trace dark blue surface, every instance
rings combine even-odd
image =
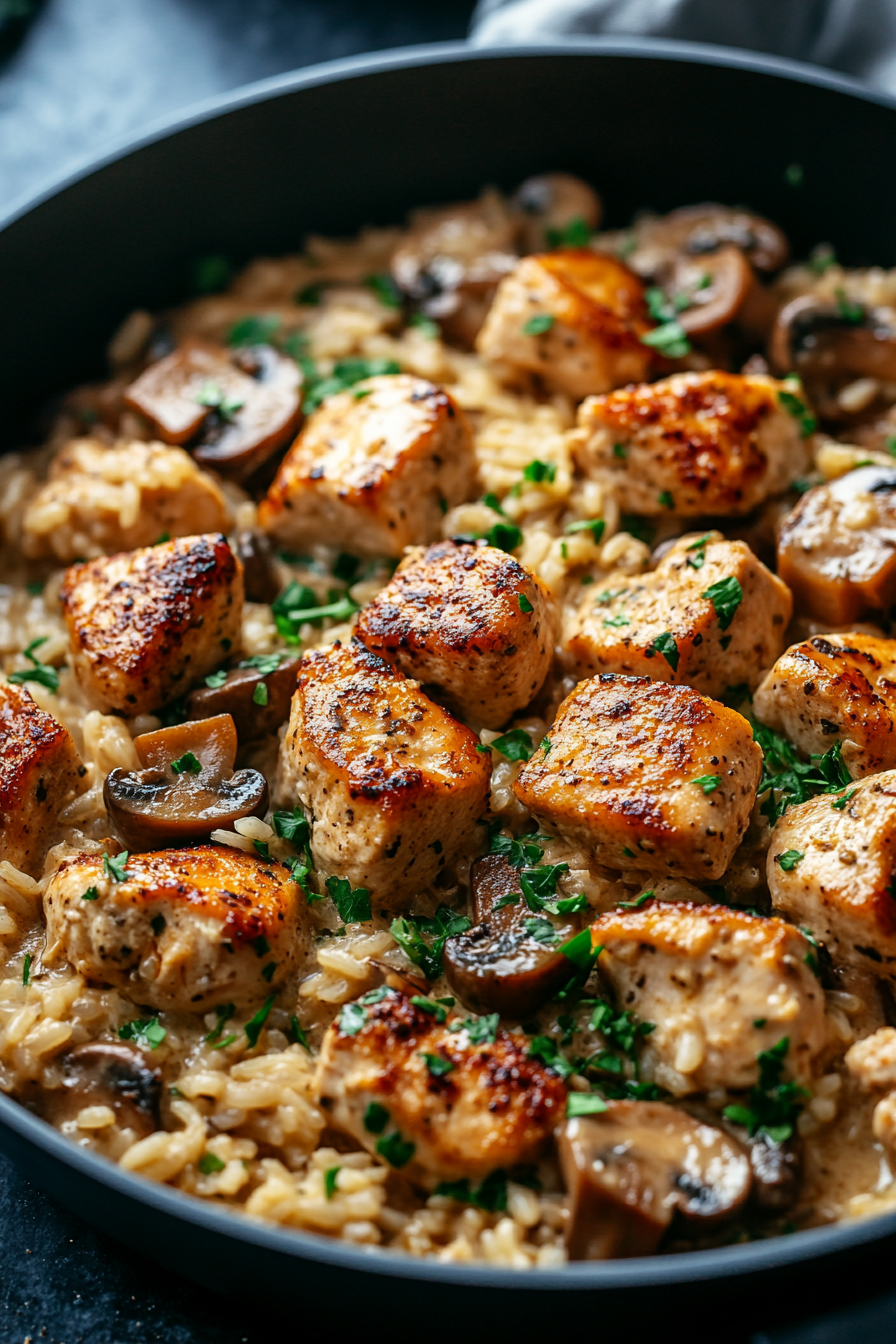
[[[207,96],[276,72],[356,52],[463,36],[473,0],[450,0],[429,4],[411,0],[48,0],[20,46],[0,68],[0,207],[150,121]],[[0,1344],[79,1344],[150,1344],[256,1344],[306,1337],[320,1322],[330,1340],[424,1327],[401,1319],[399,1301],[391,1322],[369,1323],[347,1303],[299,1302],[289,1321],[272,1316],[263,1306],[241,1306],[175,1278],[97,1234],[22,1179],[5,1159],[0,1158]],[[896,1339],[896,1300],[887,1297],[788,1327],[775,1324],[799,1311],[822,1312],[825,1302],[767,1302],[767,1332],[753,1344],[842,1344],[860,1339],[869,1344]],[[723,1317],[707,1321],[696,1303],[693,1318],[664,1336],[748,1344],[736,1321]],[[562,1325],[565,1334],[586,1324],[569,1318]]]

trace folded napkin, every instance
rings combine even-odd
[[[864,80],[880,89],[896,93],[896,2],[892,0],[479,0],[471,22],[470,39],[475,45],[535,44],[556,38],[599,35],[663,37],[716,44],[772,54],[824,66]]]

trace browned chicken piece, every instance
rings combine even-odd
[[[301,377],[296,363],[265,344],[236,350],[190,340],[174,352],[146,369],[126,391],[125,404],[142,414],[163,441],[173,444],[190,443],[196,460],[235,480],[244,481],[294,435],[300,422]]]
[[[537,375],[548,388],[566,393],[576,400],[645,378],[653,362],[653,351],[641,339],[651,328],[642,284],[622,262],[586,249],[570,249],[525,257],[512,274],[501,282],[495,300],[477,340],[477,350],[486,360],[501,367],[509,375]]]
[[[492,547],[448,540],[408,554],[389,583],[360,614],[355,632],[368,648],[426,686],[436,686],[450,709],[476,727],[498,728],[533,699],[545,680],[553,658],[554,626],[552,598],[534,574],[505,552]]]
[[[722,697],[728,688],[746,684],[752,690],[780,651],[793,606],[788,588],[758,560],[745,542],[725,540],[719,532],[685,536],[670,549],[654,571],[635,576],[618,573],[584,589],[577,608],[566,614],[561,645],[566,662],[582,676],[602,671],[644,676],[657,680],[688,684],[705,694]]]
[[[864,466],[828,483],[811,488],[782,523],[778,545],[778,573],[792,590],[798,610],[836,626],[859,619],[864,613],[889,610],[896,599],[896,469]]]
[[[466,933],[448,939],[443,952],[444,969],[451,988],[467,1006],[480,1013],[499,1012],[504,1019],[524,1020],[571,979],[573,968],[561,949],[579,930],[579,917],[569,913],[532,913],[522,895],[521,872],[511,866],[502,854],[487,854],[473,864],[470,875],[473,927]]]
[[[518,222],[499,193],[487,189],[477,201],[415,211],[411,217],[411,227],[392,256],[391,273],[398,286],[418,303],[425,314],[439,321],[444,337],[470,348],[488,312],[498,284],[517,264],[515,245]]]
[[[683,686],[677,687],[644,679],[605,674],[579,684],[560,707],[547,739],[525,766],[512,787],[518,799],[536,818],[597,855],[599,862],[613,868],[634,868],[664,876],[682,876],[698,882],[716,880],[724,874],[747,828],[756,795],[763,760],[748,723],[738,713]]]
[[[658,517],[670,512],[682,517],[747,514],[770,495],[784,491],[807,467],[807,455],[798,420],[780,402],[785,385],[767,376],[713,372],[677,374],[658,382],[623,388],[585,402],[578,411],[578,426],[570,438],[575,459],[583,472],[612,486],[622,510]]]
[[[26,688],[13,684],[0,684],[0,859],[35,877],[42,873],[44,860],[58,823],[59,814],[67,800],[85,788],[85,770],[68,730],[54,718],[39,708]]]
[[[896,866],[896,771],[888,771],[862,780],[837,795],[821,795],[802,804],[790,806],[772,832],[767,864],[768,881],[774,907],[808,929],[826,946],[834,961],[857,966],[875,975],[896,979],[896,898],[892,892]]]
[[[72,647],[74,670],[83,693],[95,708],[132,716],[157,710],[218,666],[227,653],[239,647],[243,598],[242,566],[220,533],[184,538],[74,566],[65,573],[60,593]]]
[[[607,912],[592,924],[592,946],[604,948],[598,963],[619,1005],[654,1026],[644,1046],[653,1061],[655,1081],[679,1096],[721,1087],[742,1090],[758,1079],[757,1055],[788,1037],[787,1072],[802,1080],[809,1076],[813,1060],[827,1043],[824,992],[809,961],[813,947],[801,931],[779,918],[756,916],[731,907],[684,902],[661,903],[654,901],[637,910]]]
[[[896,768],[896,641],[856,632],[816,636],[789,648],[776,662],[754,695],[754,712],[760,721],[789,738],[806,756],[824,754],[836,741],[842,745],[842,759],[854,779]]]
[[[200,1012],[226,1001],[245,1006],[264,999],[291,973],[299,955],[314,946],[305,900],[284,866],[226,846],[203,845],[192,849],[173,849],[120,857],[110,863],[105,855],[81,854],[63,860],[43,896],[47,930],[46,966],[67,962],[88,979],[113,985],[137,1004],[170,1011]]]
[[[297,800],[312,818],[311,850],[321,878],[339,876],[371,892],[377,905],[400,908],[410,895],[426,889],[451,855],[469,841],[487,802],[491,778],[487,755],[476,752],[477,736],[426,697],[418,685],[352,639],[351,644],[308,653],[303,660],[280,758],[280,792]]]
[[[623,1258],[654,1253],[676,1213],[697,1228],[710,1228],[740,1213],[752,1187],[750,1161],[742,1146],[720,1130],[662,1102],[611,1101],[601,1113],[568,1120],[558,1134],[558,1153],[571,1204],[565,1239],[570,1258],[580,1260]]]
[[[324,1038],[314,1083],[317,1100],[327,1113],[330,1124],[419,1183],[431,1186],[437,1180],[480,1180],[492,1171],[530,1162],[544,1149],[565,1108],[566,1090],[560,1078],[528,1053],[526,1037],[499,1030],[474,1041],[459,1017],[442,1022],[402,994],[384,988],[344,1007]]]
[[[370,379],[326,400],[310,419],[287,454],[259,510],[260,525],[287,546],[306,546],[314,541],[342,546],[354,553],[401,556],[406,545],[430,543],[439,535],[444,510],[467,499],[475,473],[472,440],[465,417],[449,394],[428,381],[408,375],[386,375]]]
[[[158,443],[120,441],[112,447],[91,438],[72,440],[52,459],[48,479],[26,506],[23,524],[23,552],[30,558],[51,558],[67,564],[78,558],[88,558],[154,544],[162,537],[229,529],[229,510],[218,484],[181,449]]]

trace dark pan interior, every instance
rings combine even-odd
[[[859,92],[847,81],[776,62],[674,44],[625,45],[606,41],[518,53],[472,52],[452,46],[351,61],[272,81],[224,100],[116,155],[14,213],[0,233],[0,372],[6,441],[16,441],[39,399],[103,370],[103,349],[115,325],[135,306],[155,308],[186,297],[190,262],[218,250],[235,260],[298,249],[306,231],[349,233],[365,222],[393,222],[414,205],[473,195],[487,182],[509,187],[539,169],[564,168],[592,179],[604,196],[608,225],[624,223],[637,208],[664,209],[705,199],[748,204],[784,225],[798,254],[825,239],[848,264],[896,264],[896,175],[896,107]],[[246,1222],[129,1176],[81,1151],[0,1095],[0,1142],[38,1183],[100,1227],[168,1266],[218,1288],[295,1305],[299,1289],[394,1309],[440,1338],[435,1300],[476,1312],[476,1322],[519,1329],[557,1322],[554,1293],[600,1295],[600,1321],[669,1321],[669,1311],[722,1291],[739,1299],[738,1324],[763,1319],[757,1276],[774,1292],[786,1276],[835,1273],[855,1285],[894,1252],[896,1215],[758,1244],[693,1255],[517,1274],[505,1270],[411,1262]],[[802,186],[788,186],[784,171],[793,163],[803,168]]]

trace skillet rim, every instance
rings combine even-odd
[[[537,1268],[529,1272],[474,1263],[449,1263],[340,1242],[313,1233],[261,1223],[123,1170],[106,1159],[80,1148],[12,1098],[0,1092],[0,1148],[5,1148],[10,1134],[38,1152],[121,1196],[169,1217],[237,1243],[244,1242],[294,1259],[393,1278],[477,1288],[524,1289],[530,1291],[656,1288],[715,1280],[740,1279],[775,1269],[782,1270],[871,1244],[896,1233],[896,1211],[749,1243],[670,1255],[601,1262],[575,1262],[556,1268]],[[205,121],[300,90],[417,66],[515,58],[611,56],[621,59],[653,59],[750,71],[843,94],[896,111],[896,97],[870,88],[852,78],[792,60],[720,46],[661,39],[601,37],[502,47],[450,42],[399,48],[334,60],[263,79],[201,101],[158,119],[141,132],[116,139],[99,155],[87,156],[32,190],[17,197],[0,214],[0,234],[55,197],[116,162]]]

